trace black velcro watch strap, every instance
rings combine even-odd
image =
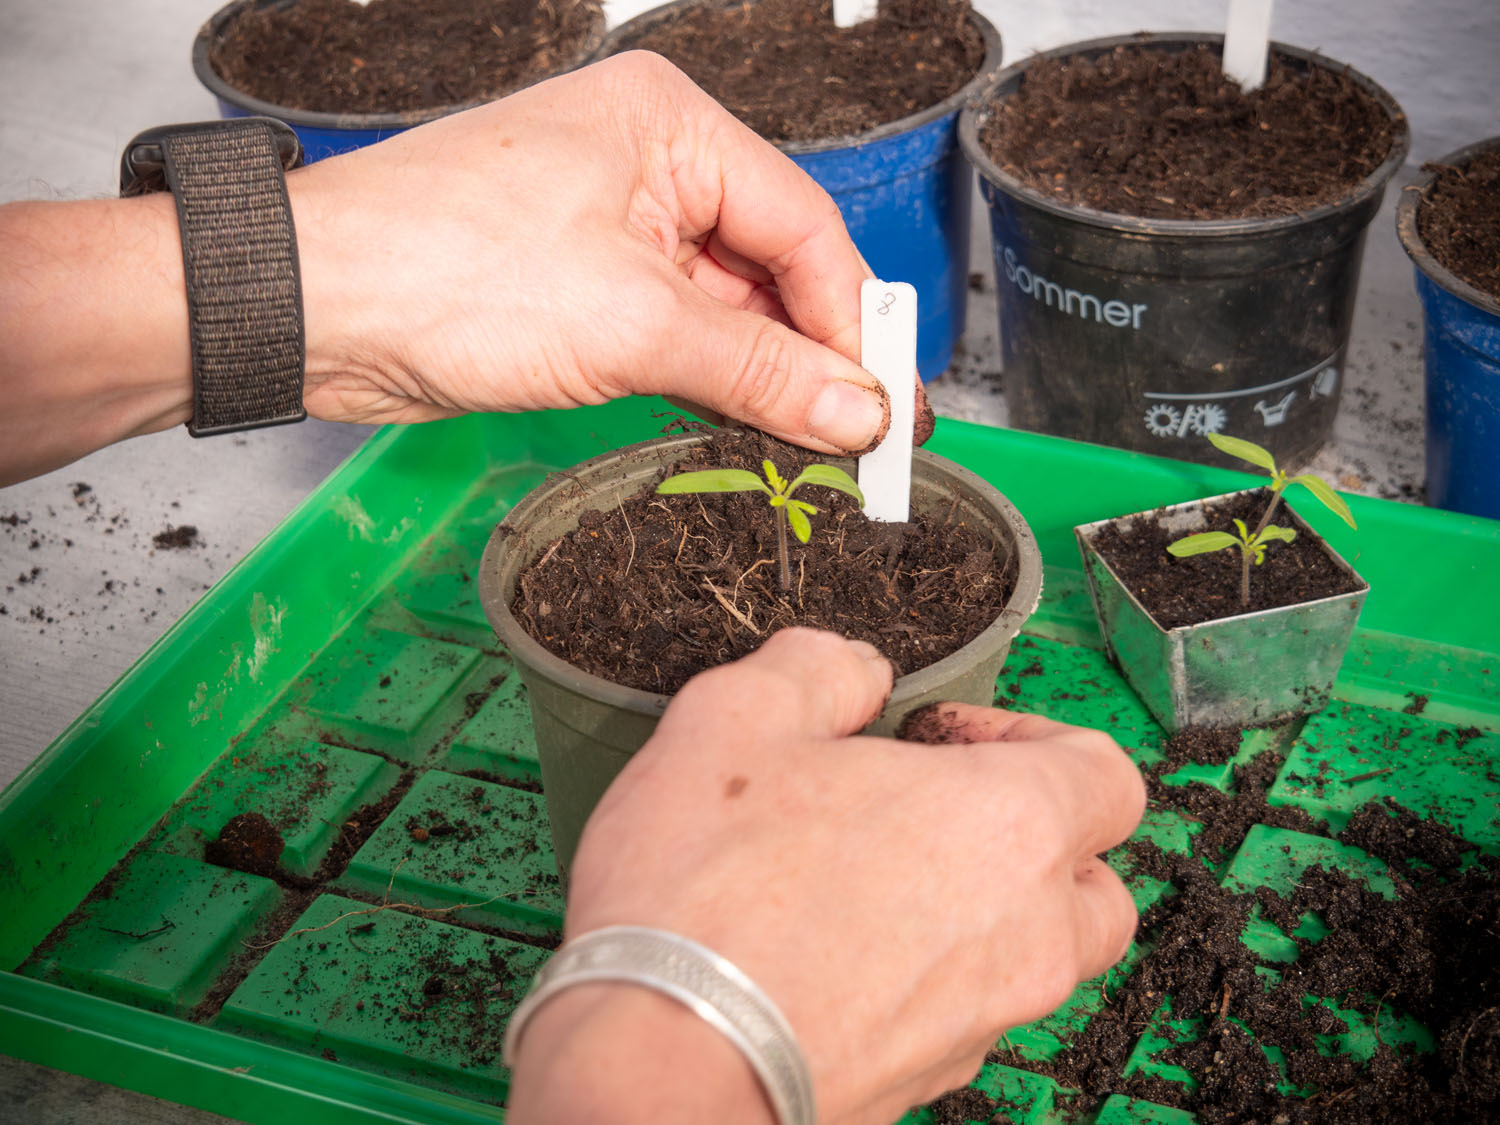
[[[301,147],[289,126],[268,118],[240,118],[152,129],[134,138],[122,158],[122,196],[167,188],[176,200],[186,282],[194,382],[194,410],[187,429],[195,437],[304,420],[305,337],[299,259],[284,172],[300,161]]]

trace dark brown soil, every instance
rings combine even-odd
[[[1039,59],[1024,75],[1018,93],[1000,102],[980,138],[993,161],[1037,191],[1092,209],[1149,218],[1210,219],[1287,215],[1344,198],[1386,159],[1395,136],[1385,109],[1341,69],[1303,68],[1272,54],[1265,83],[1249,95],[1223,77],[1218,49],[1204,46],[1175,50],[1127,44],[1096,58]]]
[[[285,844],[280,832],[261,812],[239,813],[225,823],[218,837],[205,843],[204,858],[211,863],[256,875],[269,876],[275,872]]]
[[[1417,215],[1418,231],[1422,240],[1437,260],[1454,274],[1486,294],[1500,300],[1500,148],[1477,156],[1461,167],[1432,164],[1424,165],[1424,170],[1435,172],[1437,177],[1425,195]]]
[[[1263,796],[1281,761],[1273,751],[1236,770],[1232,797],[1197,783],[1182,789],[1162,786],[1159,767],[1150,779],[1153,802],[1176,806],[1203,823],[1189,857],[1162,851],[1146,839],[1125,848],[1137,870],[1172,883],[1176,892],[1148,909],[1139,928],[1150,951],[1072,1045],[1049,1064],[1021,1063],[1000,1051],[991,1060],[1041,1071],[1083,1092],[1075,1109],[1086,1111],[1108,1093],[1121,1093],[1191,1110],[1204,1123],[1492,1122],[1500,1119],[1500,957],[1500,859],[1480,854],[1441,826],[1387,802],[1365,805],[1337,838],[1387,862],[1399,896],[1393,903],[1340,873],[1315,866],[1304,873],[1290,899],[1263,888],[1237,894],[1222,887],[1209,865],[1221,864],[1256,822],[1316,833],[1321,829],[1301,812],[1268,806]],[[1366,1065],[1335,1049],[1350,1025],[1329,1007],[1306,1002],[1308,996],[1323,997],[1375,1021],[1409,1015],[1433,1032],[1437,1053],[1421,1053],[1381,1040]],[[1176,1042],[1158,1057],[1195,1075],[1197,1089],[1140,1073],[1121,1077],[1127,1057],[1165,996],[1171,996],[1172,1018],[1198,1020],[1198,1038]],[[1332,931],[1320,940],[1297,939],[1296,967],[1264,963],[1238,939],[1254,909],[1289,935],[1311,911]],[[1285,1076],[1304,1096],[1278,1092],[1283,1077],[1259,1046],[1274,1043],[1285,1055]],[[1277,970],[1275,983],[1256,971]]]
[[[832,23],[831,0],[763,0],[743,4],[705,3],[621,44],[620,49],[644,48],[664,55],[759,135],[775,142],[818,140],[863,132],[932,107],[960,89],[976,74],[984,57],[984,41],[971,22],[969,0],[884,0],[877,19],[842,30]]]
[[[1241,554],[1237,547],[1180,559],[1167,553],[1167,545],[1182,535],[1165,531],[1149,512],[1133,520],[1104,527],[1092,537],[1096,549],[1162,628],[1170,629],[1239,614],[1286,606],[1349,592],[1359,588],[1346,572],[1334,564],[1317,538],[1303,533],[1290,543],[1271,542],[1262,565],[1251,565],[1250,606],[1241,604]],[[1239,517],[1252,530],[1257,524],[1271,495],[1267,489],[1219,500],[1209,506],[1207,529],[1236,533],[1232,520]],[[1284,500],[1270,522],[1289,527]]]
[[[599,19],[599,0],[379,0],[299,0],[295,3],[261,8],[234,21],[209,56],[215,71],[235,88],[270,103],[295,109],[339,113],[394,113],[472,104],[500,97],[570,65]]]
[[[580,668],[623,685],[670,695],[696,672],[745,656],[781,628],[796,624],[828,629],[875,644],[903,675],[952,654],[994,621],[1014,587],[1017,561],[983,531],[953,517],[953,509],[922,515],[910,524],[876,524],[865,517],[852,497],[826,488],[803,486],[796,497],[818,505],[810,543],[803,547],[788,533],[792,587],[781,591],[775,518],[761,492],[659,496],[652,486],[611,511],[587,513],[576,531],[540,552],[540,560],[521,573],[512,611],[524,628],[550,651]],[[723,430],[660,477],[691,469],[740,468],[758,472],[767,458],[790,480],[816,456],[755,431]]]
[[[200,543],[198,528],[193,525],[182,525],[180,526],[169,526],[164,530],[154,535],[152,540],[153,546],[159,549],[178,550],[187,549]]]

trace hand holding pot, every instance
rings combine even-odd
[[[1144,807],[1144,786],[1130,761],[1108,736],[1033,716],[947,704],[918,725],[918,737],[964,745],[928,745],[850,736],[877,713],[892,683],[890,666],[872,647],[824,633],[789,628],[746,659],[699,675],[678,694],[651,741],[630,762],[587,824],[574,868],[568,916],[569,937],[616,924],[651,926],[689,937],[734,962],[773,1000],[791,1024],[808,1059],[822,1121],[890,1122],[906,1108],[969,1080],[1002,1030],[1050,1012],[1079,981],[1101,972],[1125,951],[1136,924],[1129,893],[1096,855],[1126,838]],[[629,985],[596,984],[566,989],[540,1007],[522,1036],[510,1106],[513,1121],[617,1119],[622,1105],[646,1119],[766,1121],[771,1117],[751,1071],[726,1039],[673,1000]]]

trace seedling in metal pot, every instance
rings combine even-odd
[[[789,484],[769,459],[763,463],[764,479],[750,471],[737,469],[715,469],[680,473],[666,479],[657,488],[658,494],[680,494],[714,492],[737,492],[759,490],[768,495],[770,508],[775,509],[780,560],[780,584],[783,591],[791,590],[791,583],[786,531],[788,522],[801,543],[810,541],[812,528],[809,518],[820,510],[813,504],[793,498],[793,493],[802,485],[809,484],[832,488],[848,493],[863,507],[864,497],[856,482],[844,471],[834,466],[818,463],[810,464]]]
[[[1256,443],[1222,434],[1210,433],[1207,438],[1221,451],[1267,470],[1270,476],[1271,500],[1252,533],[1240,519],[1234,519],[1239,535],[1216,531],[1192,534],[1169,544],[1168,551],[1176,557],[1185,557],[1235,547],[1241,550],[1241,598],[1243,607],[1249,607],[1249,581],[1251,562],[1259,565],[1265,560],[1268,543],[1275,541],[1290,542],[1295,538],[1296,530],[1271,524],[1270,520],[1288,484],[1302,484],[1321,502],[1353,529],[1356,525],[1346,502],[1322,479],[1310,474],[1290,476],[1278,468],[1272,455]]]

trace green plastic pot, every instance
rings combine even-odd
[[[667,695],[625,687],[583,671],[555,656],[525,632],[510,610],[520,573],[556,540],[575,529],[584,511],[614,509],[620,500],[652,485],[662,468],[677,461],[708,438],[702,434],[656,439],[602,455],[549,479],[519,502],[493,532],[480,562],[479,591],[486,616],[517,665],[530,702],[542,782],[559,871],[565,878],[587,818],[610,783],[651,734],[671,698]],[[1016,508],[992,485],[968,470],[925,450],[915,451],[911,503],[916,512],[957,504],[971,526],[985,528],[1019,559],[1017,587],[995,621],[968,645],[930,666],[896,679],[888,705],[865,733],[890,736],[909,712],[937,700],[991,704],[995,682],[1014,638],[1039,601],[1042,581],[1041,557],[1032,532]],[[832,461],[853,473],[852,461]]]
[[[1320,710],[1327,702],[1370,586],[1289,506],[1284,505],[1277,519],[1318,543],[1331,563],[1358,583],[1355,591],[1330,597],[1168,629],[1160,625],[1094,547],[1094,537],[1106,528],[1156,516],[1177,536],[1208,530],[1206,506],[1261,490],[1254,489],[1077,526],[1075,531],[1096,615],[1109,655],[1152,714],[1169,734],[1190,726],[1245,728],[1296,718]]]

